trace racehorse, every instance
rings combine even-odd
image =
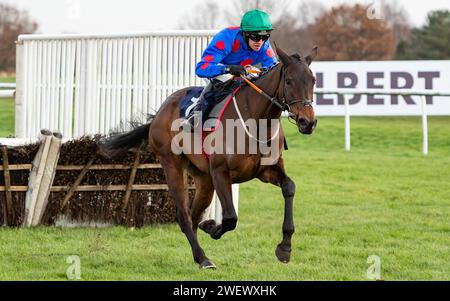
[[[130,131],[110,138],[100,145],[101,152],[105,154],[117,154],[137,146],[147,139],[149,147],[163,167],[170,195],[175,202],[177,222],[189,241],[195,262],[202,268],[215,268],[213,262],[206,256],[197,239],[197,228],[201,229],[217,240],[226,232],[235,229],[237,222],[237,216],[232,200],[232,184],[245,182],[257,178],[264,182],[276,185],[281,188],[285,203],[282,229],[283,239],[277,246],[275,252],[277,259],[284,263],[290,262],[291,250],[291,238],[294,232],[293,213],[293,202],[295,191],[295,184],[286,173],[282,157],[283,146],[285,141],[283,130],[280,125],[274,136],[273,130],[267,134],[270,139],[262,142],[269,144],[276,142],[278,154],[272,164],[261,164],[264,155],[260,152],[252,153],[212,153],[206,158],[204,154],[184,152],[178,153],[173,151],[173,140],[183,129],[174,130],[172,123],[180,117],[179,102],[189,88],[184,88],[170,95],[149,122]],[[231,105],[224,110],[222,120],[252,119],[259,120],[280,120],[283,111],[287,111],[302,134],[311,134],[315,128],[317,123],[312,105],[315,78],[309,66],[317,55],[317,47],[313,48],[310,54],[304,57],[297,54],[289,56],[282,49],[275,47],[280,63],[253,82],[264,92],[260,94],[250,86],[244,86],[235,94],[235,105],[240,106],[243,114]],[[214,190],[216,190],[222,209],[222,224],[216,224],[214,220],[201,221],[203,213],[211,203]],[[191,205],[186,197],[183,178],[184,169],[194,178],[196,190]],[[236,142],[236,138],[229,139],[230,134],[225,130],[223,137],[215,142],[226,145],[232,142]],[[249,144],[254,137],[245,134],[245,139],[239,142]]]

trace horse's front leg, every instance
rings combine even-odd
[[[295,230],[293,219],[293,203],[295,192],[295,184],[286,174],[284,168],[282,159],[280,158],[277,165],[271,166],[264,170],[258,177],[262,182],[271,183],[277,186],[281,187],[283,196],[285,201],[284,216],[283,227],[282,225],[283,238],[280,244],[278,244],[275,253],[277,257],[281,262],[286,263],[290,262],[291,250],[291,238]]]
[[[284,220],[282,229],[283,233],[283,239],[281,243],[277,247],[275,252],[278,259],[282,262],[286,263],[290,261],[291,249],[291,238],[295,230],[293,219],[293,201],[295,193],[295,184],[286,174],[281,183],[282,192],[285,200]]]
[[[214,239],[220,239],[223,234],[227,232],[235,229],[237,222],[237,215],[233,204],[232,193],[232,181],[231,176],[229,171],[223,163],[211,169],[211,176],[213,180],[213,184],[220,201],[222,209],[222,224],[217,225],[214,220],[210,220],[202,222],[199,227],[207,233]]]

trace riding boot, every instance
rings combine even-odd
[[[197,102],[191,112],[187,118],[189,123],[192,126],[190,127],[195,127],[197,124],[201,114],[202,108],[201,99],[199,96],[199,98],[197,101]]]
[[[202,117],[206,118],[207,116],[202,116],[202,108],[204,104],[206,101],[204,95],[208,92],[213,88],[213,86],[210,82],[203,90],[198,99],[194,107],[186,118],[186,122],[189,123],[190,126],[192,130],[196,127],[198,127],[202,118]]]
[[[202,125],[204,128],[206,120],[211,121],[215,124],[217,119],[215,118],[208,120],[210,114],[216,105],[220,102],[228,95],[234,90],[233,87],[235,85],[235,81],[231,79],[227,79],[227,77],[224,79],[218,79],[217,77],[211,79],[210,83],[205,91],[203,95],[203,100],[201,104],[202,106]]]

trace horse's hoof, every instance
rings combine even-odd
[[[200,265],[200,268],[203,269],[216,269],[216,268],[215,264],[210,261],[209,259],[205,259]]]
[[[211,233],[212,229],[212,228],[216,226],[216,224],[215,220],[207,220],[202,222],[197,226],[200,228],[200,229],[209,234]]]
[[[213,238],[215,240],[219,240],[221,238],[222,234],[219,230],[218,232],[210,234],[211,238]]]
[[[281,245],[278,245],[275,252],[276,256],[280,262],[287,263],[290,261],[291,250],[286,250],[281,247]]]

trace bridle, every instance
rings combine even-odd
[[[279,101],[275,96],[271,97],[260,88],[253,83],[243,75],[240,76],[246,83],[283,112],[286,111],[288,112],[288,120],[292,123],[296,123],[291,121],[292,118],[295,122],[295,114],[291,112],[291,105],[301,102],[305,106],[312,106],[312,100],[304,99],[297,100],[295,99],[288,102],[285,97],[287,94],[286,82],[284,72],[284,65],[281,71],[282,77],[280,81],[284,82],[283,83],[283,96],[281,97],[282,101]],[[272,140],[278,135],[280,129],[280,125],[279,123],[274,135],[266,141],[262,141],[253,136],[248,130],[245,124],[236,101],[235,95],[233,96],[233,100],[236,111],[244,129],[249,137],[256,141],[260,143],[267,143]],[[252,73],[260,73],[262,72],[251,69],[249,71]],[[277,64],[270,69],[273,69]]]
[[[257,86],[245,77],[246,76],[241,75],[241,77],[248,85],[254,89],[282,111],[286,111],[288,113],[289,117],[294,119],[295,114],[291,111],[291,107],[293,104],[300,103],[304,106],[308,106],[312,107],[313,100],[305,99],[307,98],[301,99],[294,99],[289,102],[286,98],[287,92],[284,66],[282,66],[281,73],[281,77],[282,77],[280,82],[283,82],[283,95],[280,102],[275,96],[270,96]],[[277,64],[271,68],[274,68]],[[254,70],[250,72],[255,72]]]
[[[294,113],[292,113],[291,108],[292,105],[298,103],[302,103],[303,107],[308,107],[306,106],[312,107],[313,100],[307,99],[308,98],[298,99],[294,99],[290,101],[289,102],[286,98],[287,92],[284,66],[282,66],[282,68],[281,73],[282,77],[281,81],[283,82],[283,95],[281,99],[282,99],[284,107],[282,111],[286,111],[288,114],[288,121],[293,124],[296,124],[296,117]]]
[[[295,99],[288,102],[286,98],[285,98],[287,94],[286,82],[285,75],[284,66],[282,66],[282,72],[281,70],[282,77],[281,81],[283,82],[283,96],[281,99],[283,100],[284,110],[282,111],[286,111],[290,113],[290,106],[296,103],[302,103],[304,107],[305,106],[312,106],[313,100],[305,99],[307,98],[301,99]]]

